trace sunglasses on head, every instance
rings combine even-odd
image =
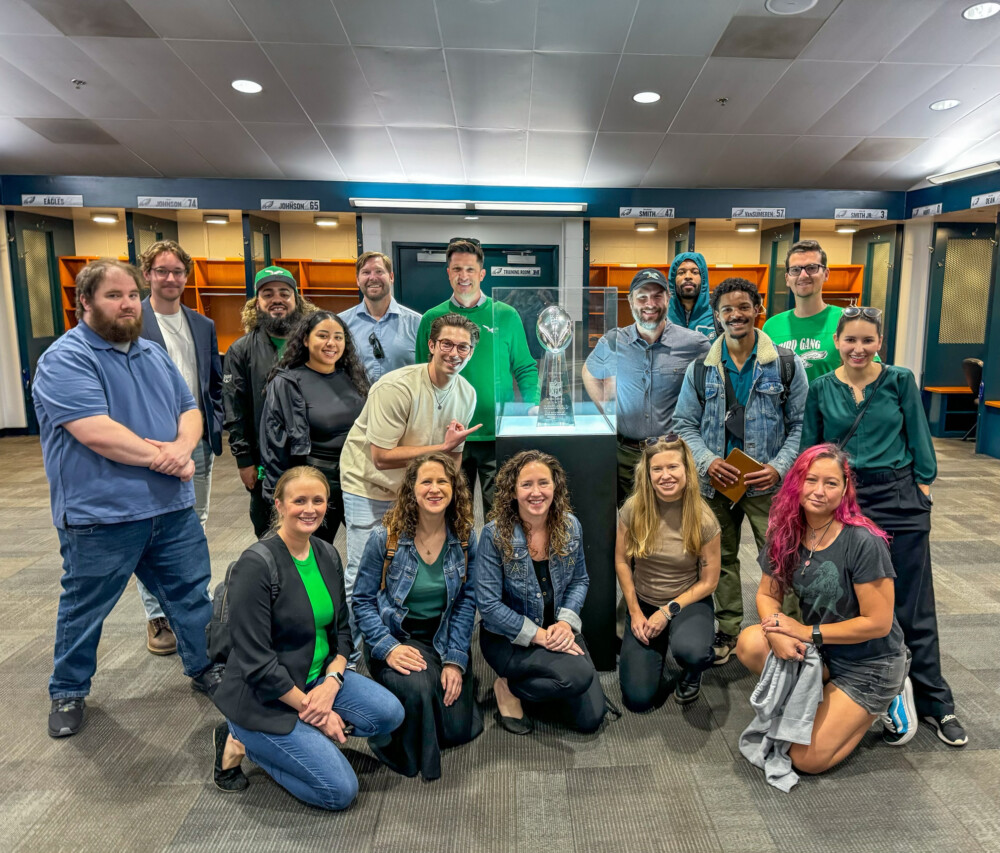
[[[876,322],[880,321],[882,314],[882,310],[871,307],[867,307],[851,305],[843,309],[843,317],[847,319],[854,319],[860,316]]]
[[[373,349],[373,354],[376,359],[381,359],[385,357],[385,353],[379,340],[376,336],[374,332],[372,332],[369,337],[369,342]]]
[[[648,447],[654,447],[661,442],[670,443],[677,442],[681,440],[678,434],[671,432],[665,435],[645,439],[645,445]]]

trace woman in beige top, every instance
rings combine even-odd
[[[720,577],[720,526],[700,494],[696,467],[689,447],[674,433],[648,440],[636,468],[633,492],[619,512],[614,566],[629,613],[621,650],[619,674],[624,704],[636,713],[661,705],[669,688],[663,677],[668,651],[681,669],[673,694],[678,704],[688,704],[699,696],[702,672],[713,662],[714,612],[712,597]]]

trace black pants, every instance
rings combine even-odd
[[[713,661],[714,615],[712,596],[708,597],[683,608],[680,614],[670,621],[662,632],[650,641],[648,646],[639,642],[631,631],[631,619],[627,617],[619,664],[619,675],[623,701],[626,707],[633,712],[643,712],[657,706],[666,698],[667,685],[663,678],[668,651],[684,673],[697,674],[710,667]],[[638,604],[647,619],[657,611],[657,607],[639,599]]]
[[[467,479],[472,494],[474,499],[476,478],[478,474],[482,492],[484,518],[488,515],[493,503],[495,478],[497,469],[496,462],[496,441],[466,441],[464,447],[461,468]]]
[[[426,670],[405,675],[396,672],[386,662],[371,657],[366,646],[365,655],[372,677],[396,696],[405,708],[404,722],[392,732],[386,745],[377,745],[380,755],[390,768],[410,778],[421,772],[426,781],[441,777],[441,750],[470,742],[483,731],[481,712],[475,701],[475,690],[471,671],[464,674],[460,696],[449,708],[444,705],[441,681],[442,661],[431,643],[411,638],[405,642],[419,651],[428,665]]]
[[[890,535],[890,554],[895,573],[895,615],[903,631],[906,644],[912,655],[910,674],[917,714],[939,716],[955,712],[952,691],[942,675],[929,542],[932,503],[917,487],[910,468],[897,471],[857,471],[859,504],[863,512]]]
[[[503,636],[492,633],[480,627],[480,646],[485,660],[499,676],[507,679],[510,690],[519,699],[530,704],[533,716],[552,717],[569,727],[585,733],[595,732],[600,725],[606,711],[604,695],[593,663],[581,634],[576,635],[576,641],[586,654],[582,656],[550,651],[535,645],[524,647],[513,644]]]
[[[263,481],[257,480],[254,485],[253,489],[249,490],[250,500],[249,512],[255,535],[258,539],[270,529],[273,505],[266,502],[263,497],[262,491]]]
[[[318,464],[315,460],[310,459],[305,462],[319,468],[327,478],[330,492],[327,510],[323,523],[316,533],[318,537],[332,545],[335,537],[345,519],[345,514],[343,498],[340,481],[339,467],[331,468]]]

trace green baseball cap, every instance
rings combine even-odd
[[[297,284],[295,279],[290,271],[279,266],[268,266],[258,272],[255,277],[254,282],[254,294],[258,293],[261,287],[269,283],[279,283],[289,286],[293,291],[297,291]]]

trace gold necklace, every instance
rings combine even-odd
[[[822,543],[827,531],[835,520],[833,516],[828,523],[822,528],[822,534],[819,538],[819,541],[816,541],[817,532],[818,528],[813,528],[807,521],[807,525],[812,533],[814,543],[812,548],[809,552],[808,556],[803,565],[807,567],[810,566],[813,555]]]

